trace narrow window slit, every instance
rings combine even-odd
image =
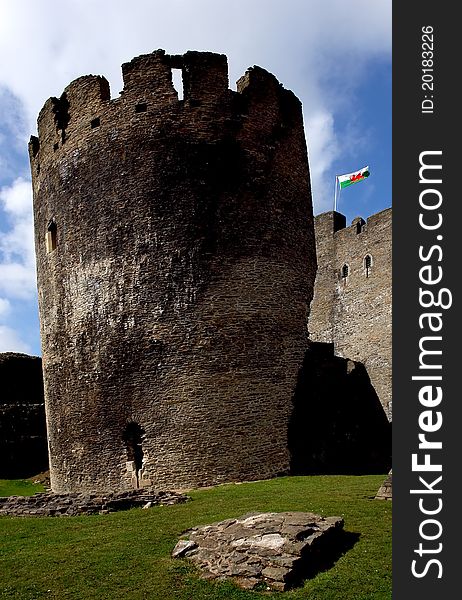
[[[371,273],[372,262],[372,258],[369,254],[365,256],[364,261],[364,265],[366,277],[369,277]]]
[[[46,235],[45,239],[46,245],[46,250],[47,254],[48,254],[55,250],[57,246],[57,226],[55,221],[52,219],[48,222]]]
[[[143,102],[144,103],[139,103],[135,105],[135,113],[142,113],[147,111],[147,103]]]
[[[94,129],[100,126],[100,118],[98,117],[91,120],[91,129]]]

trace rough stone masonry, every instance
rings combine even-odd
[[[325,517],[311,513],[295,512],[283,512],[279,513],[253,513],[234,519],[195,528],[185,533],[172,552],[172,558],[189,558],[200,568],[203,576],[210,579],[231,578],[238,585],[246,589],[264,589],[282,591],[300,583],[303,579],[316,574],[317,570],[328,563],[328,557],[332,558],[338,549],[342,547],[343,521],[342,517]]]
[[[178,488],[271,477],[288,471],[290,459],[286,440],[292,397],[307,345],[306,325],[316,269],[315,247],[307,154],[300,101],[265,70],[254,66],[237,82],[237,92],[228,88],[227,60],[224,55],[193,51],[177,57],[159,50],[122,65],[124,87],[119,98],[111,99],[107,79],[91,75],[73,81],[59,98],[49,98],[38,116],[38,137],[32,137],[29,145],[34,195],[35,234],[46,406],[52,488],[54,492],[83,492],[148,486]],[[182,70],[184,98],[180,101],[172,82],[172,69]]]
[[[104,514],[134,508],[150,508],[154,506],[172,505],[188,501],[189,497],[179,493],[153,490],[144,488],[118,492],[112,492],[106,495],[82,493],[59,494],[53,493],[37,493],[31,496],[13,496],[0,498],[0,516],[4,515],[17,517],[70,516],[98,514]]]

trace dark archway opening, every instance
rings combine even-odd
[[[135,422],[129,422],[124,432],[123,437],[126,446],[127,456],[127,461],[133,463],[134,471],[136,479],[136,487],[139,488],[141,471],[143,465],[143,459],[144,455],[142,446],[143,436],[145,432],[139,424]]]

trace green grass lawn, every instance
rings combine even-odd
[[[29,496],[35,494],[35,493],[44,491],[44,487],[40,484],[35,484],[30,480],[4,480],[0,479],[0,497],[5,496],[11,496],[15,495],[22,496]]]
[[[139,509],[99,516],[50,518],[20,518],[0,517],[0,598],[73,600],[264,600],[269,597],[287,600],[358,600],[391,598],[391,503],[372,499],[386,476],[337,476],[289,477],[238,485],[228,485],[191,492],[192,502],[176,506]],[[193,526],[238,516],[251,511],[288,511],[310,511],[325,515],[339,515],[345,519],[345,530],[358,535],[358,541],[328,570],[305,582],[303,587],[284,593],[264,593],[244,591],[227,582],[208,582],[199,578],[195,570],[184,560],[171,560],[170,554],[181,532]],[[30,493],[36,489],[32,484],[0,481],[0,495]]]

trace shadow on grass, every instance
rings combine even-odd
[[[302,555],[295,567],[291,577],[287,582],[290,588],[302,586],[305,581],[313,578],[320,573],[331,569],[340,558],[347,552],[352,549],[359,540],[360,533],[346,531],[342,530],[335,530],[313,542]]]

